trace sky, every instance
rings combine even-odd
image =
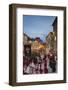
[[[33,38],[40,37],[40,38],[43,42],[47,40],[45,38],[48,34],[48,33],[53,31],[53,29],[52,25],[56,17],[57,16],[36,16],[28,15],[24,15],[23,18],[24,32],[25,33],[30,37]]]

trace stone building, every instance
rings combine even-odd
[[[57,52],[57,17],[56,17],[52,25],[53,27],[54,39],[54,51]]]
[[[36,37],[32,44],[31,43],[31,48],[32,52],[40,53],[41,52],[42,53],[43,52],[44,54],[46,47],[44,43],[43,43],[39,37]]]
[[[51,32],[47,35],[46,40],[46,47],[47,45],[46,49],[47,55],[51,49],[52,51],[54,47],[54,39],[53,32]]]
[[[47,35],[46,40],[46,45],[47,47],[46,49],[47,55],[51,49],[53,52],[57,52],[57,17],[56,17],[52,25],[53,27],[53,32],[51,32]]]
[[[30,56],[31,54],[31,39],[27,34],[23,33],[23,52],[24,56]]]
[[[23,44],[25,45],[26,44],[30,44],[31,39],[28,35],[24,33],[23,36]]]

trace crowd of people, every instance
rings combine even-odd
[[[35,58],[33,58],[29,56],[23,56],[23,74],[39,74],[52,73],[57,72],[57,57],[54,53],[50,53],[47,55],[42,54],[39,56],[35,56]]]

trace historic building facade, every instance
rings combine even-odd
[[[54,38],[54,51],[57,52],[57,17],[56,17],[52,25],[53,26]]]
[[[31,46],[31,48],[32,52],[41,53],[45,53],[46,46],[45,43],[41,42],[40,38],[38,37],[36,37]]]
[[[46,40],[46,46],[47,46],[46,50],[47,54],[48,54],[50,50],[51,50],[56,53],[57,51],[57,17],[56,17],[52,25],[53,27],[53,32],[51,32],[47,35]]]

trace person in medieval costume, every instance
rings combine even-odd
[[[30,69],[29,73],[30,71],[30,74],[35,74],[35,65],[33,61],[34,60],[32,60],[29,65]]]
[[[46,54],[43,60],[44,60],[44,73],[48,73],[47,64],[47,63]]]
[[[56,63],[54,54],[50,53],[49,58],[50,59],[49,64],[52,69],[52,72],[56,72]]]
[[[47,61],[47,65],[48,73],[51,73],[52,71],[52,69],[49,64],[49,58],[47,54],[46,61]]]

